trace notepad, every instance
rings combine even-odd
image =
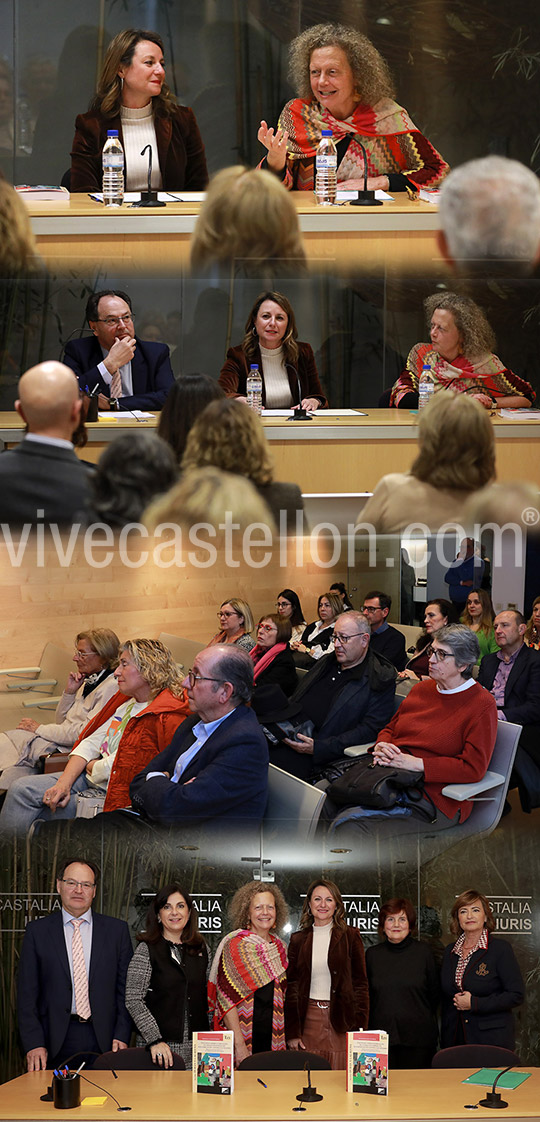
[[[468,1084],[474,1084],[479,1086],[492,1087],[499,1073],[500,1069],[482,1068],[461,1082]],[[514,1089],[518,1087],[529,1077],[531,1073],[510,1071],[500,1077],[497,1084],[498,1089],[502,1088],[506,1090]]]

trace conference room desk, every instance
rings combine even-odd
[[[173,1072],[121,1071],[116,1080],[109,1071],[89,1071],[88,1076],[116,1097],[122,1106],[131,1106],[128,1116],[133,1122],[180,1120],[187,1122],[276,1122],[292,1119],[297,1097],[306,1081],[305,1072],[285,1071],[241,1072],[235,1074],[235,1090],[231,1096],[193,1094],[191,1090],[191,1072]],[[318,1071],[312,1073],[312,1081],[324,1098],[321,1102],[307,1104],[306,1118],[314,1121],[383,1120],[459,1120],[472,1117],[464,1105],[477,1103],[485,1094],[485,1089],[463,1085],[461,1081],[475,1068],[390,1072],[389,1095],[384,1097],[345,1092],[345,1071]],[[46,1092],[51,1073],[27,1073],[1,1087],[0,1119],[26,1120],[59,1118],[53,1103],[40,1103],[40,1095]],[[540,1117],[540,1074],[538,1069],[525,1068],[532,1076],[515,1090],[502,1093],[509,1107],[504,1112],[505,1121]],[[84,1106],[71,1110],[63,1110],[60,1117],[103,1122],[117,1118],[117,1106],[110,1098],[102,1106]],[[81,1096],[100,1096],[100,1091],[81,1081]],[[493,1117],[493,1111],[480,1107],[473,1114],[477,1118]],[[256,1081],[259,1074],[267,1088]]]
[[[365,416],[329,417],[322,409],[311,422],[290,422],[282,418],[263,419],[264,431],[273,454],[277,480],[296,482],[304,493],[345,493],[371,491],[385,473],[408,471],[417,453],[417,414],[404,410],[368,409]],[[497,475],[500,481],[528,480],[540,487],[540,413],[538,422],[493,417],[496,445]],[[120,413],[87,426],[89,442],[79,453],[86,460],[96,461],[104,448],[115,436],[127,429],[155,430],[157,417],[142,423]],[[24,437],[23,421],[15,412],[0,412],[0,440],[9,448]]]
[[[168,202],[164,208],[133,209],[129,203],[109,210],[85,194],[74,194],[67,204],[33,203],[30,207],[31,222],[40,253],[51,270],[93,268],[105,262],[120,272],[142,272],[177,273],[189,260],[189,242],[200,207],[198,202]],[[398,193],[393,201],[378,207],[355,207],[348,203],[327,207],[317,206],[311,193],[294,191],[293,195],[310,265],[315,269],[339,266],[361,271],[375,268],[440,269],[443,263],[434,238],[439,224],[437,210],[432,204],[413,201],[405,193]]]

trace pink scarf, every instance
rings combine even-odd
[[[280,652],[286,649],[287,643],[276,643],[268,650],[264,654],[260,653],[264,650],[257,645],[249,652],[249,656],[252,660],[254,664],[254,682],[260,675],[273,661]]]

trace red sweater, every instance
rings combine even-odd
[[[465,821],[471,812],[471,801],[460,803],[441,794],[445,784],[474,782],[483,777],[489,765],[497,733],[497,710],[493,696],[476,682],[468,690],[453,694],[440,694],[435,682],[430,680],[418,683],[403,701],[389,724],[378,735],[378,740],[392,743],[414,756],[423,758],[424,763],[425,789],[437,808],[449,818],[453,818],[459,808],[461,822]]]

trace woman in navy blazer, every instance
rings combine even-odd
[[[473,889],[462,893],[454,903],[451,914],[451,929],[457,940],[446,947],[443,959],[441,980],[443,996],[441,1042],[443,1048],[461,1044],[489,1044],[513,1050],[515,1037],[512,1010],[524,1001],[524,984],[512,947],[507,941],[491,936],[496,924],[487,898]]]

